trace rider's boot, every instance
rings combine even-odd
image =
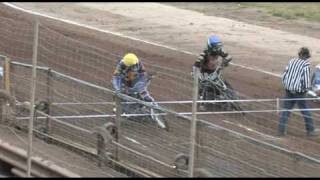
[[[199,111],[206,111],[207,108],[206,107],[204,103],[200,103],[199,107]],[[200,96],[199,99],[202,100],[204,99],[203,96]],[[201,92],[201,91],[200,90],[200,92]]]

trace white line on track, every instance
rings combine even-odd
[[[270,139],[279,139],[279,138],[269,135],[262,133],[258,131],[252,129],[248,127],[238,123],[238,124],[225,120],[223,120],[223,122],[237,126],[245,129],[251,132],[253,132],[263,137],[263,138]]]
[[[129,137],[125,136],[126,139],[136,144],[140,145],[144,148],[148,148],[147,147],[136,140]]]
[[[101,32],[110,34],[124,38],[142,42],[156,46],[166,48],[175,51],[181,52],[192,55],[198,56],[199,55],[188,51],[182,50],[168,46],[157,43],[139,39],[137,38],[128,36],[117,32],[113,32],[106,30],[101,29],[87,25],[76,22],[69,20],[64,19],[55,17],[37,12],[36,12],[29,10],[24,9],[20,7],[14,5],[10,3],[3,2],[3,4],[15,9],[31,14],[44,17],[55,20],[59,21],[78,26],[85,27],[85,28]],[[246,69],[262,73],[277,77],[281,77],[281,75],[275,73],[260,69],[256,67],[250,67],[243,65],[232,63],[230,63],[230,64]]]

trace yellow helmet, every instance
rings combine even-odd
[[[131,66],[137,64],[139,61],[136,55],[132,53],[130,53],[126,54],[123,58],[123,61],[126,66]]]

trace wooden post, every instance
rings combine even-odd
[[[52,75],[50,67],[47,72],[47,101],[48,105],[46,114],[47,113],[50,116],[51,105],[52,101],[52,93],[51,89],[52,83],[51,81]],[[47,117],[46,120],[46,132],[49,136],[51,132],[51,119]],[[49,140],[49,139],[50,138],[46,139]]]
[[[106,145],[105,144],[103,136],[101,134],[97,134],[97,150],[98,162],[98,166],[101,167],[103,163],[105,156],[104,157]]]
[[[3,76],[1,77],[2,79],[2,90],[3,88],[6,92],[7,91],[6,84],[6,68],[7,58],[6,56],[2,56],[0,57],[4,59],[4,63],[2,67],[3,69]],[[7,117],[6,118],[7,114],[7,110],[6,112],[7,109],[6,104],[4,99],[1,105],[1,123],[5,122],[5,120]]]
[[[116,133],[116,142],[119,143],[120,135],[121,131],[120,130],[121,122],[121,118],[122,110],[121,101],[120,97],[116,96],[115,95],[116,111],[116,130],[117,128]],[[119,160],[119,151],[118,153],[119,149],[117,145],[116,148],[116,152],[115,154],[116,160]]]
[[[6,69],[7,57],[5,56],[1,57],[3,56],[0,57],[4,59],[4,63],[2,65],[3,70],[2,83],[2,87],[5,91],[6,89]]]
[[[32,177],[30,176],[31,168],[31,162],[32,152],[31,154],[32,148],[33,128],[33,123],[35,112],[35,101],[36,81],[36,73],[38,46],[38,39],[39,23],[37,18],[35,22],[34,32],[34,36],[33,53],[33,61],[32,72],[31,91],[31,96],[30,100],[31,104],[30,111],[30,117],[28,127],[28,142],[27,161],[27,177]]]
[[[4,58],[4,64],[3,62],[2,67],[3,73],[1,79],[1,88],[5,90],[6,90],[5,86],[5,82],[6,76],[5,78],[6,74],[5,72],[6,70],[6,57],[2,57]]]
[[[194,71],[193,90],[193,94],[192,113],[192,118],[190,130],[191,133],[190,138],[190,153],[189,158],[190,156],[189,167],[189,177],[194,177],[194,165],[196,140],[196,130],[197,126],[196,119],[197,106],[198,94],[198,79],[200,71],[199,68],[195,68]]]
[[[2,78],[3,88],[8,94],[8,95],[12,94],[10,92],[10,58],[4,56],[5,61],[3,67],[3,76]],[[3,99],[3,102],[1,108],[1,112],[2,110],[1,115],[2,116],[1,119],[4,123],[5,121],[8,117],[8,115],[10,112],[9,107],[7,105],[7,100]]]
[[[3,77],[4,83],[4,88],[9,94],[10,92],[10,58],[6,57],[5,57],[4,72],[3,71],[4,75],[4,79]]]
[[[276,104],[277,114],[280,114],[280,102],[278,97],[276,100]]]

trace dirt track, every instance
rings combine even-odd
[[[73,39],[83,42],[87,45],[101,49],[107,52],[113,52],[120,56],[128,51],[136,52],[143,60],[150,69],[157,70],[152,64],[160,66],[162,71],[166,70],[181,77],[186,81],[185,83],[178,79],[171,79],[167,76],[163,75],[159,79],[155,79],[154,84],[151,88],[152,93],[158,100],[183,100],[190,99],[191,93],[190,80],[188,81],[190,69],[196,56],[183,53],[151,45],[112,35],[79,28],[74,28],[74,26],[64,24],[62,27],[58,22],[46,20],[44,23],[55,31]],[[225,72],[226,78],[229,80],[236,90],[247,97],[254,98],[270,98],[281,97],[282,93],[279,78],[270,76],[266,74],[255,71],[243,69],[235,66],[230,66]],[[278,140],[274,142],[293,150],[302,151],[307,154],[315,155],[319,146],[314,140],[305,140],[303,128],[302,131],[294,132],[289,130],[290,135],[283,140]],[[257,117],[248,116],[248,120],[242,123],[258,131],[271,135],[275,133],[273,130],[277,126],[278,115],[270,115],[265,117],[261,116]],[[259,139],[266,140],[264,136],[260,136],[255,133],[248,130],[220,120],[220,118],[209,116],[204,116],[204,118],[227,127],[234,129],[243,133],[251,135]],[[15,14],[7,11],[2,6],[1,16],[10,19],[21,19],[28,20],[28,16]],[[57,65],[52,64],[52,68],[67,74],[78,77],[82,75],[67,69],[62,69]],[[6,45],[3,43],[1,51],[5,52],[10,55],[22,59],[30,59],[30,56],[22,54],[11,54],[6,51]],[[82,76],[85,80],[92,81],[103,86],[111,80],[109,79],[105,80],[101,79],[90,79],[90,77]],[[96,68],[100,70],[106,74],[99,74],[99,76],[108,77],[112,71],[111,66]],[[169,94],[158,88],[164,82],[168,84],[172,84],[171,93]],[[293,122],[293,118],[289,124],[299,127],[304,127],[299,123],[300,119]],[[242,62],[256,62],[255,57],[247,58]],[[308,143],[309,149],[300,149],[304,143]],[[235,119],[231,117],[233,124],[242,120]],[[169,70],[165,68],[170,66]],[[190,88],[182,87],[184,85]]]
[[[219,34],[225,43],[226,47],[235,57],[234,63],[252,67],[280,74],[287,62],[289,57],[296,55],[297,49],[301,46],[309,46],[313,51],[314,58],[310,59],[315,66],[320,61],[317,57],[319,53],[318,39],[314,37],[304,35],[304,31],[317,33],[317,30],[306,26],[304,30],[300,27],[299,33],[286,32],[285,30],[289,26],[283,25],[276,19],[269,22],[264,22],[264,27],[233,20],[221,17],[207,16],[197,12],[181,9],[157,3],[51,3],[14,3],[19,6],[56,17],[71,20],[99,28],[121,33],[130,36],[191,52],[196,55],[201,51],[205,44],[207,38],[210,34],[215,33]],[[275,23],[278,27],[277,30],[271,28]],[[208,8],[215,5],[212,3]]]

